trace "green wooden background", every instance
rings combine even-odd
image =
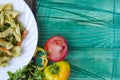
[[[69,53],[65,59],[71,64],[71,75],[69,79],[70,80],[120,80],[120,47],[120,4],[119,6],[120,0],[37,0],[37,10],[36,8],[37,14],[36,16],[37,20],[39,34],[39,38],[38,45],[43,47],[45,43],[46,40],[52,36],[53,36],[57,35],[62,36],[67,40],[68,44]]]

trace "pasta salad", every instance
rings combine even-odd
[[[28,32],[25,28],[20,22],[17,17],[18,17],[19,13],[19,12],[13,10],[12,5],[12,4],[7,3],[9,4],[0,5],[0,66],[4,67],[7,66],[11,58],[16,57],[18,57],[21,53],[21,44],[23,40],[27,34]]]

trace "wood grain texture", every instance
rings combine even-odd
[[[36,18],[36,0],[25,0],[25,1],[31,9]]]
[[[37,8],[39,8],[37,12],[37,21],[39,34],[38,39],[38,45],[43,46],[44,46],[45,43],[50,37],[58,35],[64,37],[67,41],[69,54],[67,56],[65,60],[75,66],[71,66],[71,75],[69,80],[77,79],[78,80],[113,80],[115,79],[120,80],[120,52],[120,16],[117,15],[120,13],[119,8],[120,7],[118,3],[120,2],[120,0],[92,0],[39,0],[38,3]]]

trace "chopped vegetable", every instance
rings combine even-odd
[[[0,46],[0,51],[7,53],[9,55],[11,55],[11,52],[5,48],[1,47]]]
[[[6,23],[4,24],[0,27],[0,32],[2,32],[9,28],[10,26],[10,25]]]
[[[28,32],[29,31],[25,30],[22,35],[21,38],[21,42],[18,42],[17,45],[20,46],[22,42],[28,33]]]
[[[39,52],[40,51],[44,54],[39,56],[38,57],[43,61],[38,63],[42,66],[37,66],[38,70],[41,71],[42,70],[47,66],[48,62],[47,55],[45,54],[45,50],[43,48],[39,47],[37,47],[35,53],[34,52],[34,57],[36,57],[38,51]]]
[[[16,45],[17,41],[15,38],[15,36],[11,34],[11,35],[6,36],[4,39],[9,42],[10,42],[14,45]]]

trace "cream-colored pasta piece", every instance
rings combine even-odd
[[[0,39],[0,46],[1,46],[7,49],[8,50],[12,48],[13,46],[14,45],[10,42],[8,42],[2,39]]]
[[[4,67],[7,66],[9,61],[10,61],[11,57],[4,56],[0,56],[0,66]]]
[[[0,26],[1,28],[4,24],[4,14],[3,10],[0,14]]]
[[[8,63],[9,61],[2,63],[1,66],[4,67],[8,66]]]
[[[6,15],[7,14],[9,15],[13,18],[16,18],[19,14],[19,12],[15,11],[4,11]]]
[[[13,29],[13,35],[14,35],[16,40],[19,42],[21,41],[21,36],[19,24],[17,24],[16,28]]]
[[[19,43],[21,40],[21,36],[19,24],[16,25],[15,21],[13,19],[10,15],[6,15],[8,18],[9,19],[5,21],[8,23],[9,23],[12,28],[13,32],[12,32],[15,37],[15,38]]]
[[[13,57],[18,57],[21,53],[21,46],[15,46],[13,47],[11,52]]]
[[[0,32],[0,38],[2,38],[6,37],[11,34],[13,33],[11,32],[13,32],[11,27],[9,27],[9,28],[2,32]]]
[[[11,24],[9,25],[13,28],[16,27],[16,24],[12,17],[8,14],[5,14],[5,22]]]
[[[0,5],[0,11],[5,11],[14,10],[12,8],[12,4],[11,4],[7,3],[9,4]]]

